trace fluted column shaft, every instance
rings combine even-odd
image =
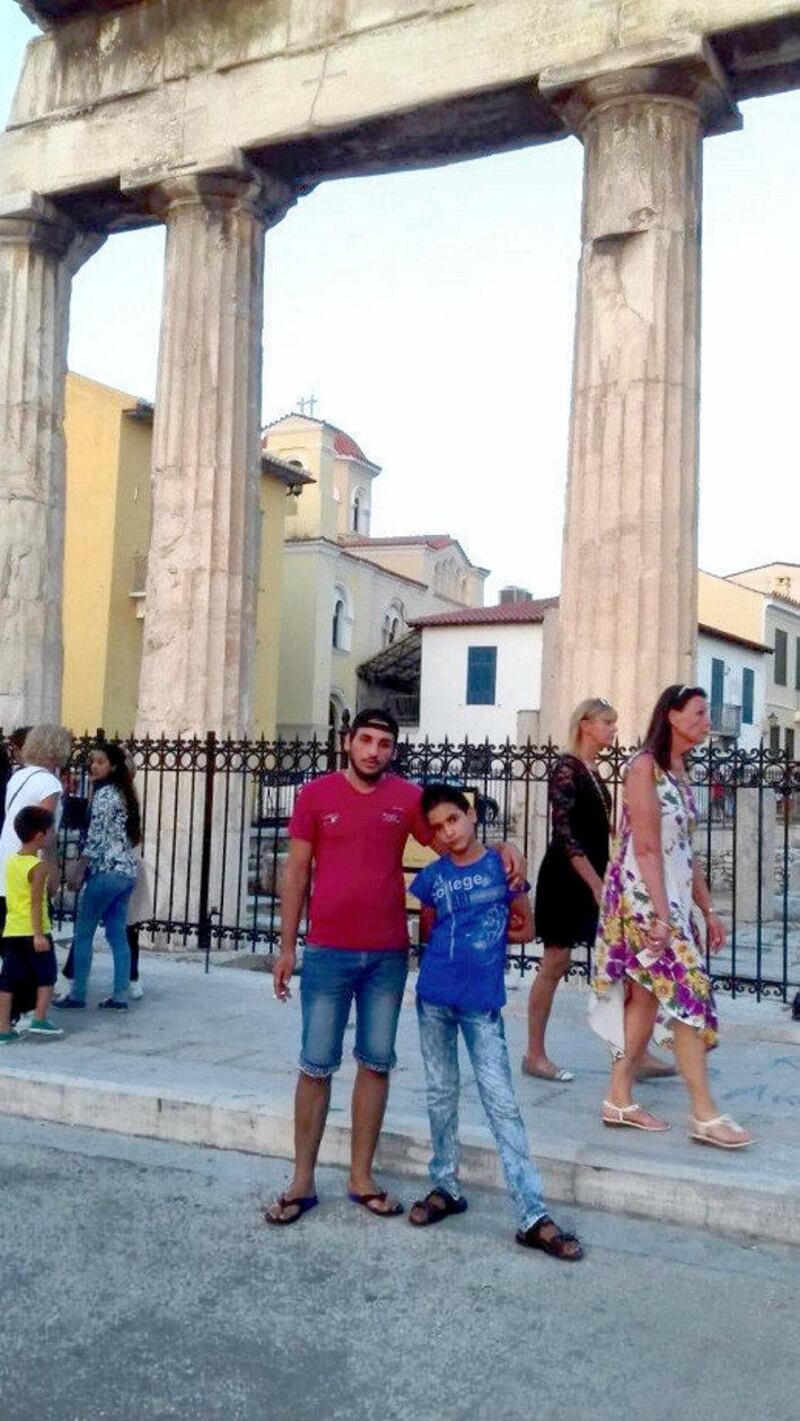
[[[63,424],[71,278],[82,261],[99,246],[102,238],[80,233],[63,214],[35,194],[25,194],[13,207],[0,212],[0,628],[0,725],[9,728],[22,723],[56,722],[60,715],[63,650],[62,618],[66,456]]]
[[[152,466],[152,528],[146,591],[138,728],[141,734],[247,733],[253,708],[258,553],[264,237],[266,224],[281,206],[276,193],[253,175],[206,174],[176,177],[160,183],[153,197],[167,224],[166,263]]]
[[[644,733],[651,705],[668,682],[693,680],[697,629],[696,559],[697,555],[699,285],[702,132],[699,106],[684,97],[639,94],[603,101],[589,111],[580,128],[585,150],[582,235],[559,628],[556,735],[562,739],[572,706],[587,695],[605,696],[619,708],[621,741],[628,744]]]

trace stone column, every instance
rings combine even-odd
[[[0,726],[10,729],[21,723],[58,722],[61,712],[63,563],[65,510],[65,445],[63,425],[70,294],[73,273],[102,242],[102,236],[81,233],[63,213],[36,193],[16,195],[0,204],[0,627]]]
[[[712,56],[693,40],[680,55],[661,63],[648,54],[633,54],[625,67],[584,75],[551,71],[541,86],[583,142],[585,152],[582,233],[560,609],[553,738],[562,742],[572,706],[588,694],[608,697],[619,710],[621,742],[632,743],[645,732],[651,706],[665,684],[694,680],[697,623],[697,562],[699,290],[702,137],[705,130],[732,126],[732,113]]]
[[[167,176],[151,189],[151,202],[167,224],[166,264],[152,463],[152,529],[146,588],[138,728],[141,735],[246,734],[253,714],[256,601],[260,531],[259,504],[264,236],[267,223],[281,217],[292,200],[287,188],[248,171],[243,163],[223,171]]]
[[[264,238],[267,225],[277,222],[294,199],[288,186],[252,171],[240,155],[234,154],[213,171],[170,173],[125,180],[128,190],[146,187],[149,204],[167,224],[167,240],[160,351],[153,438],[151,538],[148,561],[137,733],[141,736],[240,738],[251,730],[254,705],[257,591],[261,535],[260,470]],[[155,919],[190,923],[187,933],[178,928],[177,940],[204,945],[209,928],[201,888],[204,822],[210,834],[209,908],[226,933],[249,925],[248,878],[252,785],[242,771],[226,772],[224,752],[219,754],[212,783],[204,774],[162,772],[157,780],[157,804],[145,827],[145,857],[152,870]]]

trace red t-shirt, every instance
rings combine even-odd
[[[290,836],[312,843],[314,862],[308,942],[315,946],[363,950],[401,949],[408,946],[403,855],[407,837],[412,834],[420,843],[428,844],[432,836],[420,809],[421,788],[397,776],[385,775],[369,793],[358,792],[341,771],[314,779],[299,792],[289,827]]]

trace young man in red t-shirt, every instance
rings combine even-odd
[[[300,791],[290,825],[290,845],[281,891],[281,950],[274,969],[274,995],[285,1002],[296,962],[296,939],[313,866],[314,872],[307,939],[301,978],[302,1041],[295,1101],[295,1164],[293,1178],[284,1193],[263,1212],[267,1223],[292,1224],[317,1203],[313,1174],[329,1108],[332,1075],[341,1065],[343,1040],[353,998],[356,1003],[355,1057],[358,1065],[352,1100],[351,1168],[348,1184],[349,1197],[383,1218],[402,1213],[402,1205],[377,1187],[371,1170],[388,1096],[389,1073],[395,1064],[395,1035],[406,981],[408,944],[403,856],[408,835],[427,845],[432,836],[421,810],[421,788],[388,772],[397,742],[398,724],[387,711],[363,710],[355,716],[346,743],[349,768],[314,780]],[[501,846],[505,867],[517,882],[524,877],[524,864],[516,851]]]

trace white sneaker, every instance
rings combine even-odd
[[[129,1000],[142,1000],[144,993],[140,980],[135,982],[131,982],[129,986]]]
[[[22,1013],[18,1019],[16,1025],[16,1030],[18,1034],[22,1034],[28,1031],[34,1018],[34,1012],[32,1011],[26,1013]]]

